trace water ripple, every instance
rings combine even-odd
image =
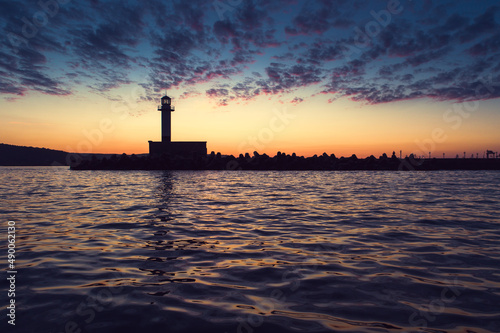
[[[69,330],[87,332],[136,332],[150,330],[179,332],[500,332],[500,231],[498,213],[500,209],[500,177],[498,172],[250,172],[70,171],[65,168],[0,168],[0,211],[5,218],[16,221],[18,280],[17,294],[19,322],[23,332],[62,332]],[[3,332],[7,322],[3,319],[0,327]]]

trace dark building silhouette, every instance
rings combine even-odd
[[[206,157],[207,151],[206,142],[196,142],[192,141],[186,142],[171,142],[171,112],[175,112],[175,108],[171,104],[171,98],[165,95],[161,99],[161,104],[158,108],[158,111],[161,111],[161,119],[162,141],[159,142],[149,141],[149,154],[153,156],[168,155],[166,156],[177,157],[193,158]]]
[[[494,159],[496,156],[496,152],[489,150],[487,150],[486,153],[486,158],[490,158],[491,155]]]

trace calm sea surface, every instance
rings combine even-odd
[[[1,167],[0,172],[1,253],[3,271],[7,266],[7,220],[16,222],[16,331],[7,322],[7,283],[3,272],[0,332],[7,332],[315,332],[500,332],[500,172],[251,172],[71,171],[63,167]]]

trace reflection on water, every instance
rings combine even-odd
[[[15,220],[17,225],[18,265],[18,328],[23,332],[135,332],[153,329],[163,332],[443,332],[500,332],[500,231],[498,213],[500,206],[500,174],[496,172],[430,172],[414,173],[380,172],[200,172],[69,171],[64,168],[1,168],[0,172],[1,194],[0,211],[5,220]],[[4,319],[0,324],[3,332],[7,325]]]

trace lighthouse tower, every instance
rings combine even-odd
[[[171,142],[171,112],[175,111],[175,108],[171,104],[171,98],[165,95],[161,99],[161,104],[158,108],[158,111],[161,111],[161,120],[162,142]]]
[[[161,104],[158,108],[158,111],[161,111],[161,141],[149,141],[149,154],[155,156],[160,156],[164,155],[175,158],[188,159],[195,159],[203,157],[206,157],[207,153],[206,141],[171,141],[171,112],[175,111],[175,110],[171,103],[171,98],[166,95],[161,98]]]

